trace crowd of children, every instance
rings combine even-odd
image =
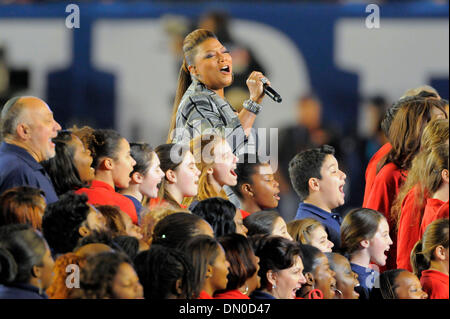
[[[399,99],[387,112],[382,126],[389,142],[376,153],[367,167],[364,202],[343,216],[332,211],[345,203],[346,174],[340,170],[332,147],[328,145],[306,150],[294,156],[288,165],[291,182],[301,201],[295,219],[287,223],[277,212],[280,190],[270,163],[261,161],[257,154],[237,157],[224,137],[212,134],[197,136],[189,144],[171,143],[152,148],[149,144],[129,141],[114,130],[77,127],[62,131],[52,116],[42,135],[27,133],[38,128],[20,124],[19,108],[40,108],[37,100],[15,100],[6,104],[2,112],[1,130],[4,140],[0,149],[0,298],[95,299],[101,298],[134,299],[394,299],[449,299],[449,136],[448,103],[435,92],[420,90]],[[12,153],[27,162],[31,168],[16,170]],[[80,270],[79,283],[67,269]],[[240,205],[230,200],[228,188],[232,190]],[[46,177],[52,185],[42,184]]]

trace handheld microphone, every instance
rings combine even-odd
[[[264,91],[266,95],[267,95],[275,101],[279,103],[283,102],[282,101],[282,99],[280,95],[272,88],[268,85],[267,86],[267,81],[268,81],[265,77],[261,79],[261,81],[263,84]]]

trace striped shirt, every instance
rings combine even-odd
[[[194,79],[192,83],[183,96],[177,111],[174,136],[172,143],[187,143],[195,137],[203,134],[214,133],[225,137],[231,147],[234,154],[238,156],[244,152],[248,139],[241,124],[236,112],[229,103],[213,91],[209,89],[202,83]]]

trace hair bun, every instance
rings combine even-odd
[[[16,277],[18,272],[17,265],[13,256],[9,251],[1,247],[0,248],[0,284],[9,283],[13,282]]]

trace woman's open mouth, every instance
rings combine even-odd
[[[228,65],[223,67],[220,69],[221,74],[222,73],[228,75],[231,73],[231,69]]]

